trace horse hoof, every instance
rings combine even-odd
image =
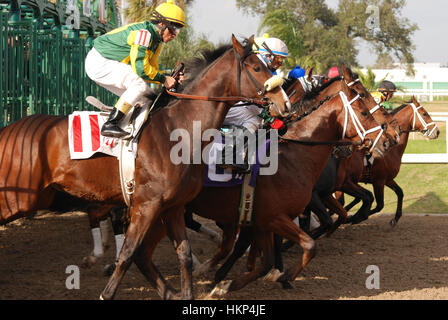
[[[232,282],[232,280],[224,280],[217,284],[214,289],[210,292],[209,296],[212,297],[216,297],[223,296],[229,292],[229,288]]]
[[[280,282],[282,286],[283,289],[288,290],[293,289],[293,286],[289,283],[291,282],[289,282],[285,280],[285,281]]]
[[[277,269],[271,269],[271,271],[267,274],[266,275],[262,280],[275,282],[284,274],[281,272]]]
[[[96,262],[97,261],[97,257],[90,255],[88,256],[83,258],[82,263],[82,267],[89,268],[93,266]]]
[[[116,268],[116,264],[114,263],[110,264],[108,264],[104,267],[103,272],[104,276],[110,277],[113,273]]]
[[[394,219],[393,218],[390,222],[390,226],[393,227],[395,227],[397,225],[397,221]]]

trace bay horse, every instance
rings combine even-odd
[[[315,242],[292,221],[305,207],[309,201],[313,185],[331,153],[331,145],[307,146],[284,140],[278,145],[279,167],[275,175],[263,175],[258,177],[254,208],[255,216],[253,223],[254,245],[263,251],[261,265],[228,284],[219,292],[223,293],[233,290],[237,290],[269,271],[272,264],[272,233],[278,234],[301,245],[304,251],[301,260],[278,279],[281,281],[294,279],[297,275],[311,260],[315,251]],[[223,241],[217,255],[204,264],[209,266],[228,255],[233,246],[238,227],[238,209],[240,193],[240,187],[217,188],[205,187],[189,205],[196,214],[224,224]],[[304,138],[316,140],[340,140],[345,130],[348,139],[361,143],[362,139],[358,135],[352,121],[344,129],[345,104],[341,101],[341,96],[338,94],[330,97],[306,117],[293,123],[284,138]],[[147,279],[158,288],[160,294],[164,297],[172,290],[160,274],[156,273],[151,259],[155,248],[153,244],[157,242],[154,238],[157,234],[160,240],[164,235],[163,223],[160,228],[147,234],[139,253],[145,256]],[[353,110],[366,128],[378,126],[359,96],[345,85],[344,92],[351,101]],[[370,132],[362,142],[364,147],[370,147],[376,136],[374,132]],[[386,138],[382,136],[377,146],[383,153]]]
[[[177,129],[185,130],[189,136],[182,142],[193,146],[193,122],[199,121],[201,125],[199,134],[210,128],[220,128],[230,106],[225,97],[238,101],[247,99],[254,100],[267,99],[273,116],[283,115],[288,111],[289,101],[283,90],[278,87],[266,93],[262,85],[271,77],[270,72],[252,52],[253,35],[244,47],[232,34],[232,45],[212,52],[202,66],[202,72],[186,86],[184,92],[194,95],[211,98],[207,100],[176,100],[153,114],[150,123],[144,126],[140,139],[136,162],[135,181],[136,186],[125,241],[119,257],[119,263],[99,298],[106,299],[113,298],[119,284],[134,257],[137,265],[142,265],[142,261],[137,258],[139,246],[149,231],[163,222],[174,245],[181,267],[182,298],[193,299],[191,276],[191,257],[190,246],[186,237],[183,215],[184,204],[196,197],[202,187],[205,166],[188,163],[174,164],[170,157],[170,151],[177,142],[170,139],[173,131]],[[0,173],[3,178],[0,188],[0,225],[50,205],[55,190],[61,190],[73,196],[95,203],[100,203],[102,208],[124,205],[116,159],[100,154],[85,160],[70,160],[67,135],[68,125],[67,116],[34,115],[22,119],[4,128],[0,136],[0,149],[2,153],[0,161]],[[194,153],[191,147],[187,155],[192,159]],[[200,142],[201,148],[209,142]]]
[[[391,114],[398,123],[401,129],[401,135],[399,144],[391,149],[383,158],[375,158],[370,170],[364,175],[359,174],[359,170],[352,175],[355,177],[360,176],[359,181],[372,184],[374,191],[376,203],[376,207],[369,212],[367,217],[381,211],[384,206],[384,186],[388,187],[394,191],[398,198],[395,216],[390,222],[391,226],[395,226],[398,222],[402,214],[403,192],[401,188],[394,179],[398,175],[401,165],[401,159],[406,148],[410,132],[419,132],[431,139],[435,139],[439,137],[440,132],[437,126],[428,113],[418,102],[414,96],[409,104],[405,104],[391,111]],[[363,156],[357,153],[356,158],[358,168],[362,162]],[[356,204],[360,200],[356,198],[347,206],[347,211]],[[356,166],[350,166],[350,174]]]

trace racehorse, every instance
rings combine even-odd
[[[394,180],[398,174],[401,166],[401,159],[406,148],[409,136],[409,132],[419,132],[430,139],[434,139],[438,138],[440,132],[437,126],[428,113],[418,102],[413,96],[412,101],[397,108],[392,110],[391,114],[398,123],[401,129],[401,135],[399,144],[391,149],[383,158],[375,158],[370,170],[363,175],[359,175],[359,170],[351,175],[360,177],[359,181],[372,184],[374,191],[376,202],[376,207],[369,212],[363,219],[367,219],[369,215],[379,212],[384,208],[384,186],[387,186],[394,191],[398,198],[396,212],[394,217],[390,222],[391,226],[395,226],[398,222],[402,214],[403,192],[401,188]],[[359,198],[355,198],[346,208],[348,210],[359,202]],[[362,156],[358,155],[355,160],[358,164],[362,163]],[[355,167],[351,165],[349,172],[353,171]]]
[[[170,157],[170,150],[176,145],[176,141],[171,141],[171,133],[178,128],[188,135],[182,143],[192,146],[194,122],[201,124],[199,135],[209,128],[220,128],[232,101],[249,101],[269,102],[268,106],[274,116],[283,115],[288,111],[289,100],[283,90],[278,87],[266,93],[263,85],[272,75],[251,50],[253,35],[243,47],[232,34],[232,45],[212,52],[202,65],[202,70],[185,88],[184,92],[204,100],[176,100],[153,114],[150,123],[144,127],[140,137],[135,173],[135,189],[125,241],[120,254],[118,265],[100,297],[104,299],[112,299],[133,257],[138,266],[145,262],[137,258],[140,244],[150,230],[154,230],[154,225],[159,227],[162,219],[177,252],[181,266],[182,298],[193,299],[191,276],[191,259],[190,246],[186,237],[183,216],[184,204],[192,200],[199,192],[202,186],[205,166],[188,163],[174,164]],[[0,148],[2,155],[0,162],[0,173],[3,177],[0,189],[0,224],[4,224],[50,204],[55,190],[60,190],[88,201],[101,204],[102,209],[124,204],[116,159],[100,154],[86,160],[70,160],[67,135],[68,127],[67,116],[34,115],[20,120],[3,129],[0,138]],[[195,155],[191,147],[186,154],[191,158]],[[208,142],[199,142],[201,148]]]
[[[278,147],[278,171],[273,175],[263,175],[258,177],[254,208],[255,216],[253,223],[255,238],[254,245],[263,251],[261,265],[228,284],[221,290],[217,285],[218,292],[223,293],[233,290],[237,290],[269,271],[272,264],[272,233],[276,233],[301,245],[304,251],[301,261],[282,276],[279,281],[294,279],[301,270],[307,265],[314,255],[315,242],[292,221],[305,207],[309,201],[312,188],[319,174],[331,153],[331,145],[324,145],[310,147],[284,140]],[[367,128],[371,128],[377,124],[356,92],[345,86],[343,91],[351,101],[350,106],[342,100],[339,94],[326,98],[319,107],[309,109],[315,110],[300,120],[293,122],[285,137],[294,139],[303,137],[319,141],[340,140],[345,130],[347,138],[370,148],[376,137],[375,132],[369,132],[364,140],[359,136],[352,120],[344,128],[344,114],[349,111],[344,108],[352,108],[358,118]],[[225,188],[203,188],[200,194],[188,205],[199,215],[224,224],[223,242],[217,254],[210,261],[218,261],[226,256],[232,248],[238,227],[238,211],[240,187],[227,187]],[[159,293],[166,295],[171,289],[163,278],[155,272],[153,262],[146,264],[147,279],[158,287]],[[156,232],[149,232],[143,243],[145,261],[149,261],[153,254]],[[382,136],[377,145],[383,153],[386,139]],[[165,236],[160,223],[159,238]],[[204,264],[211,265],[209,261]]]

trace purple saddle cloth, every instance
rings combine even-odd
[[[207,166],[207,168],[204,186],[207,187],[231,187],[243,184],[245,174],[237,172],[233,172],[230,168],[228,169],[224,169],[216,165],[216,161],[218,150],[222,150],[224,144],[219,142],[214,142],[210,150],[209,157],[209,163]],[[251,173],[250,186],[254,187],[257,176],[261,165],[260,158],[264,158],[269,147],[270,143],[270,139],[267,139],[265,145],[259,148],[256,153],[256,159],[255,163],[251,165]]]

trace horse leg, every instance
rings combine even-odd
[[[217,253],[210,259],[206,261],[201,265],[195,269],[194,275],[197,276],[203,274],[207,272],[213,268],[223,259],[228,256],[234,246],[237,232],[237,228],[236,224],[224,224],[223,227],[223,236],[222,241]],[[244,244],[244,239],[239,243]],[[228,262],[231,263],[229,270],[234,263]],[[243,233],[243,237],[245,236]],[[240,234],[241,237],[241,231]]]
[[[237,241],[236,241],[232,252],[221,267],[216,271],[213,285],[215,285],[224,279],[232,267],[239,258],[245,253],[247,249],[250,245],[252,240],[252,231],[250,227],[241,227],[239,235]]]
[[[177,295],[176,290],[170,286],[151,260],[155,249],[160,240],[165,236],[166,232],[165,226],[162,223],[162,219],[159,219],[151,228],[145,237],[140,247],[138,248],[134,257],[134,262],[142,273],[150,283],[158,292],[159,296],[163,299],[174,299],[178,298]]]
[[[270,226],[273,232],[278,234],[297,243],[302,247],[303,251],[302,256],[299,255],[299,262],[292,267],[285,271],[277,280],[278,282],[287,281],[293,281],[301,271],[302,271],[315,255],[316,247],[315,241],[305,232],[301,229],[286,216],[280,216],[276,220],[271,222]]]
[[[177,254],[180,266],[181,285],[182,297],[183,300],[193,300],[192,267],[192,262],[191,247],[187,238],[184,214],[184,206],[180,206],[171,209],[164,214],[163,219],[165,222],[168,236],[172,242]]]
[[[390,222],[391,226],[395,226],[398,222],[400,218],[402,215],[402,210],[403,198],[404,196],[402,188],[393,180],[386,182],[386,185],[394,191],[397,196],[397,207],[395,216]]]
[[[119,260],[117,266],[100,296],[100,299],[107,299],[105,300],[113,299],[119,284],[130,265],[132,261],[132,258],[137,248],[139,247],[151,225],[155,223],[159,217],[161,208],[161,199],[149,202],[135,206],[131,209],[131,220],[128,228],[126,232],[124,244],[119,256]]]
[[[284,268],[282,256],[281,252],[283,239],[282,237],[274,233],[274,267],[264,279],[272,281],[273,280],[275,281],[280,276],[283,271]],[[280,281],[282,285],[283,289],[291,289],[293,288],[289,281],[285,280],[284,281]]]
[[[253,233],[258,247],[262,249],[263,253],[261,259],[262,263],[256,267],[253,271],[247,272],[242,275],[235,280],[223,281],[216,285],[214,289],[210,293],[211,296],[221,296],[231,291],[235,291],[241,289],[249,283],[264,275],[268,273],[272,266],[274,261],[273,254],[273,241],[271,232],[258,230]]]
[[[340,202],[331,195],[328,195],[323,201],[327,208],[338,215],[338,219],[336,220],[331,228],[327,233],[326,235],[327,237],[331,235],[340,225],[346,221],[347,217],[347,212],[344,208]]]
[[[330,216],[327,212],[322,200],[316,192],[313,192],[312,195],[311,200],[308,206],[312,212],[316,214],[320,222],[320,226],[309,233],[313,239],[317,239],[323,234],[327,231],[330,230],[333,225],[333,221]]]
[[[109,215],[110,206],[99,206],[95,205],[87,207],[87,212],[93,240],[94,247],[91,254],[83,258],[82,263],[83,267],[90,267],[95,264],[98,259],[104,255],[105,250],[103,246],[104,245],[102,236],[105,231],[103,226],[103,233],[100,227],[101,222],[107,219]]]
[[[211,229],[194,220],[192,208],[191,207],[187,205],[185,208],[184,219],[185,217],[185,223],[186,227],[198,233],[201,233],[207,236],[212,240],[217,242],[220,243],[221,239],[220,235],[218,233]]]
[[[309,235],[311,236],[311,210],[309,206],[307,206],[302,214],[301,214],[293,220],[296,225],[303,230]],[[286,251],[295,245],[295,242],[290,240],[287,240],[282,244],[281,251],[284,252]]]
[[[377,183],[373,184],[375,197],[376,203],[376,207],[369,212],[369,216],[379,212],[384,208],[384,187],[385,183],[383,182],[375,182]]]
[[[357,224],[367,219],[373,199],[371,192],[363,188],[357,184],[350,181],[344,186],[342,191],[356,198],[355,200],[361,199],[363,204],[359,210],[352,216],[347,219],[347,223]],[[348,205],[344,210],[349,211],[347,209]]]
[[[127,207],[115,207],[110,210],[111,223],[114,235],[116,250],[116,257],[114,263],[108,264],[104,267],[104,276],[111,276],[117,265],[120,252],[122,248],[124,241],[125,237],[124,232],[125,234],[125,225],[123,222],[123,217],[125,213],[128,209]]]

